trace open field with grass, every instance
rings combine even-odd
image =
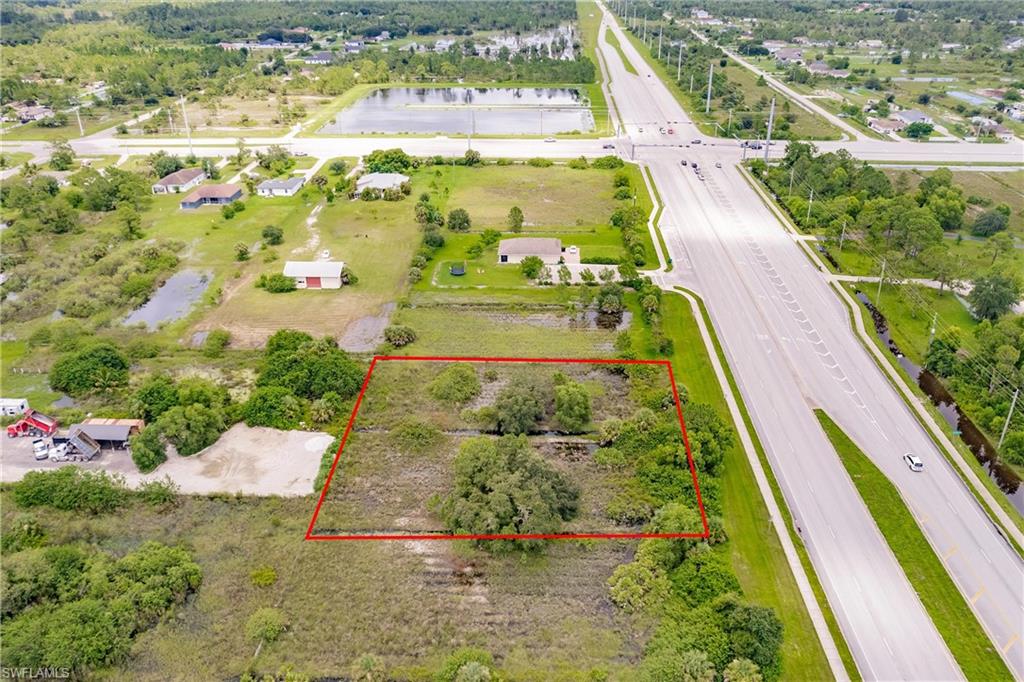
[[[915,287],[915,296],[924,301],[927,308],[922,311],[906,297],[906,288],[915,285],[883,285],[880,305],[876,299],[878,291],[877,284],[864,283],[859,288],[888,320],[890,334],[903,353],[918,365],[923,365],[929,342],[933,311],[937,313],[944,326],[956,326],[965,336],[970,336],[978,323],[957,297],[947,290],[941,294],[937,290],[919,286]]]
[[[482,646],[500,657],[501,667],[517,680],[578,680],[592,668],[605,670],[618,679],[630,679],[628,664],[637,657],[639,644],[630,633],[644,630],[644,622],[620,615],[606,603],[604,581],[614,566],[629,558],[628,543],[556,543],[546,555],[493,557],[459,544],[400,542],[317,543],[303,541],[314,499],[240,498],[226,497],[184,497],[172,508],[155,508],[141,504],[123,513],[96,516],[41,510],[35,514],[54,542],[86,541],[92,546],[119,555],[148,539],[189,546],[204,574],[197,598],[138,639],[122,675],[137,680],[164,680],[178,677],[231,678],[253,669],[271,674],[286,666],[316,675],[347,676],[360,656],[371,653],[386,660],[389,676],[426,680],[458,646]],[[289,627],[276,643],[259,648],[245,636],[245,622],[256,609],[275,605],[282,610]],[[249,573],[265,565],[275,569],[278,579],[268,587],[254,587]],[[4,493],[3,528],[8,531],[19,511]]]
[[[459,363],[475,374],[482,390],[473,399],[457,403],[437,396],[429,387],[452,363],[417,361],[378,361],[358,414],[314,526],[314,534],[445,534],[445,523],[432,501],[450,495],[455,483],[455,457],[471,438],[496,440],[500,434],[471,417],[469,411],[493,409],[500,392],[519,381],[534,387],[548,413],[530,430],[529,445],[546,463],[580,487],[579,510],[575,517],[563,523],[557,533],[641,533],[643,525],[618,521],[607,509],[616,496],[625,493],[631,464],[619,469],[599,465],[592,456],[598,447],[598,426],[607,419],[628,419],[641,405],[631,398],[631,384],[619,367],[579,364]],[[590,423],[569,435],[553,415],[555,381],[575,381],[586,390],[592,409]],[[654,369],[660,390],[670,391],[667,371],[662,366]],[[700,523],[681,532],[703,533]],[[682,432],[678,430],[675,446],[683,449]],[[416,424],[417,439],[409,435],[410,424]],[[685,459],[678,465],[686,469]]]
[[[879,528],[967,679],[1012,679],[1012,676],[917,524],[896,488],[845,433],[822,410],[816,410],[816,415]]]
[[[4,168],[14,168],[20,166],[34,158],[32,154],[27,152],[13,152],[4,150],[2,153],[2,157],[4,162]]]
[[[51,141],[61,138],[74,140],[82,135],[74,112],[66,112],[68,124],[52,128],[40,126],[37,121],[26,124],[6,124],[0,131],[0,135],[8,141],[29,140],[38,140]],[[146,110],[140,109],[131,109],[127,107],[116,107],[112,109],[105,107],[81,107],[80,114],[85,136],[87,136],[115,126],[132,118]]]

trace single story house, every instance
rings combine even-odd
[[[0,398],[0,415],[5,416],[18,416],[23,414],[27,411],[29,406],[26,399],[16,399]]]
[[[25,106],[16,110],[16,114],[20,123],[26,123],[40,120],[54,116],[54,112],[50,107],[41,105],[33,105],[31,106]]]
[[[286,261],[283,273],[286,277],[294,278],[297,289],[339,289],[342,285],[341,277],[345,264],[339,261]]]
[[[833,69],[830,65],[823,61],[816,61],[807,65],[807,69],[811,74],[836,78],[846,78],[850,75],[849,71],[838,69]]]
[[[305,180],[304,176],[295,176],[284,179],[272,179],[266,180],[259,184],[256,189],[259,196],[264,197],[287,196],[292,196],[298,192],[304,184]]]
[[[781,65],[800,64],[804,64],[803,50],[799,48],[782,48],[784,49],[777,50],[774,55],[777,63]]]
[[[194,209],[206,204],[223,205],[238,200],[242,197],[242,187],[232,184],[214,184],[201,186],[184,198],[180,203],[181,209]]]
[[[190,189],[198,185],[206,179],[206,174],[204,170],[200,168],[185,168],[172,173],[162,178],[151,186],[153,194],[160,194],[179,193]]]
[[[353,41],[344,41],[344,49],[346,53],[353,54],[358,54],[363,50],[365,45],[363,41],[359,40]]]
[[[907,124],[903,121],[890,118],[868,118],[868,124],[871,129],[883,134],[897,133],[903,130]]]
[[[125,424],[92,424],[83,422],[78,424],[74,424],[70,427],[68,438],[73,442],[78,437],[84,434],[90,440],[98,444],[102,448],[123,449],[128,446],[130,437],[139,431],[136,427]]]
[[[774,54],[779,50],[784,48],[788,45],[785,41],[773,40],[766,40],[762,42],[762,46],[768,50],[770,54]]]
[[[367,173],[358,178],[356,185],[356,191],[360,192],[365,189],[370,188],[377,189],[382,191],[388,189],[399,189],[401,185],[410,180],[409,176],[398,173]]]
[[[920,122],[920,123],[933,124],[933,119],[922,111],[914,109],[908,109],[893,113],[893,117],[902,121],[908,125]]]
[[[500,240],[498,251],[498,262],[514,264],[522,262],[526,257],[533,256],[539,257],[546,264],[557,264],[563,259],[563,248],[559,238],[520,237]]]
[[[311,54],[305,57],[304,62],[306,64],[317,64],[324,65],[333,63],[334,59],[333,53],[326,51],[322,51]]]

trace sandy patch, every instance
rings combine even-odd
[[[313,482],[317,474],[322,454],[334,438],[325,432],[287,431],[236,424],[223,434],[219,440],[204,451],[190,457],[169,454],[168,460],[152,473],[143,475],[136,470],[127,451],[104,451],[97,460],[79,465],[87,469],[99,469],[122,474],[129,486],[135,487],[144,482],[169,477],[185,494],[236,493],[261,496],[300,496],[313,494]],[[36,462],[31,455],[31,438],[5,442],[0,454],[0,477],[6,482],[20,480],[27,471],[51,469],[64,465],[47,462]]]

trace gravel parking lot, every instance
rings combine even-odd
[[[191,457],[181,457],[170,453],[167,461],[152,473],[143,475],[137,471],[127,451],[104,450],[92,462],[76,463],[86,469],[100,469],[123,475],[130,486],[136,486],[144,482],[170,477],[185,494],[234,493],[263,496],[300,496],[310,494],[323,452],[333,439],[331,435],[323,432],[287,431],[236,424],[223,434],[219,440],[207,449]],[[31,438],[4,439],[0,443],[0,481],[9,482],[20,480],[27,471],[53,469],[67,464],[34,460]]]

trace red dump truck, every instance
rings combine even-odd
[[[56,432],[58,425],[58,420],[31,409],[27,409],[19,421],[7,427],[7,436],[13,438],[17,437],[30,436],[37,438],[51,436]]]

